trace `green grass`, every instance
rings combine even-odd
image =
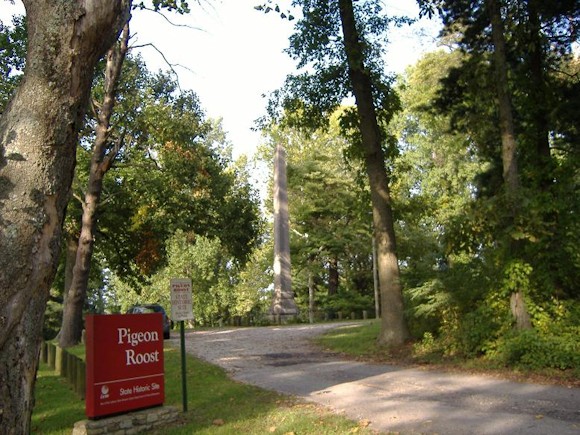
[[[32,434],[70,434],[75,422],[86,418],[84,411],[84,402],[72,391],[70,386],[65,379],[59,376],[45,364],[41,364],[37,376],[35,391],[35,406],[32,418],[31,427]]]
[[[366,321],[359,324],[340,327],[316,338],[314,342],[326,349],[346,354],[355,357],[372,358],[386,351],[376,345],[376,340],[380,331],[380,321]]]
[[[361,425],[313,404],[230,380],[222,369],[192,357],[187,356],[187,372],[188,412],[183,414],[180,422],[174,426],[163,428],[163,434],[230,434],[234,433],[255,434],[340,434],[357,433],[368,434],[372,432]],[[70,435],[75,422],[86,418],[84,412],[84,402],[75,395],[67,383],[45,365],[41,365],[38,374],[35,392],[36,404],[32,418],[32,434]],[[180,351],[166,346],[164,353],[165,367],[165,404],[182,409]],[[78,354],[83,354],[82,347],[73,351]]]

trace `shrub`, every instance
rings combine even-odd
[[[556,327],[546,332],[541,332],[536,329],[515,332],[499,340],[497,344],[497,348],[489,357],[505,365],[534,370],[545,368],[563,369],[580,369],[580,327],[574,327]]]
[[[374,310],[374,304],[372,296],[362,295],[355,292],[345,292],[347,291],[324,298],[321,302],[321,309],[333,314],[336,313],[341,312],[346,316],[353,312],[360,312],[364,310],[370,311]]]

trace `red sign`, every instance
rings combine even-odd
[[[95,418],[163,404],[164,398],[163,334],[161,313],[150,313],[146,314],[110,315],[86,315],[86,413],[89,418]]]

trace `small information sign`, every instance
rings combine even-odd
[[[193,312],[192,289],[192,284],[190,279],[181,279],[175,278],[170,280],[171,292],[171,316],[174,321],[194,320]]]

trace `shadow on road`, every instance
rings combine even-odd
[[[580,389],[519,383],[472,375],[448,373],[387,365],[343,360],[340,356],[322,352],[309,342],[313,337],[341,324],[284,327],[248,328],[234,328],[187,333],[187,347],[188,351],[229,371],[233,378],[268,389],[302,397],[333,408],[355,419],[369,419],[376,430],[408,433],[475,434],[580,435]]]

